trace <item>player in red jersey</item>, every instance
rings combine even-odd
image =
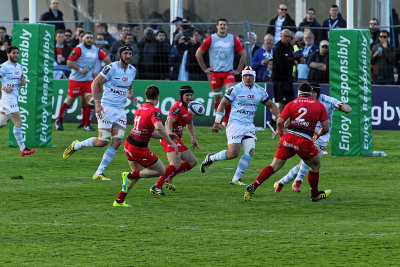
[[[112,206],[121,207],[130,207],[130,205],[126,204],[125,199],[128,192],[140,178],[147,178],[160,176],[165,174],[169,175],[166,171],[165,166],[159,158],[149,150],[148,145],[150,138],[162,138],[170,145],[172,150],[177,151],[178,149],[176,144],[172,139],[177,140],[176,135],[172,133],[168,134],[162,123],[160,109],[155,107],[159,101],[159,88],[151,84],[145,91],[146,102],[141,105],[135,112],[133,127],[125,143],[125,150],[132,172],[123,172],[122,174],[123,182],[122,189],[117,198],[114,202]],[[154,186],[150,188],[151,193],[163,195],[162,189]]]
[[[189,111],[187,106],[193,99],[194,93],[192,87],[188,85],[185,85],[180,88],[180,100],[175,103],[170,109],[169,114],[165,123],[165,127],[168,133],[175,133],[179,138],[177,142],[178,153],[168,144],[166,140],[161,139],[161,143],[167,156],[170,165],[166,168],[166,173],[160,177],[156,184],[156,188],[161,188],[165,182],[167,190],[175,191],[176,187],[172,183],[172,178],[177,175],[188,171],[197,165],[197,160],[193,153],[184,145],[181,139],[184,128],[186,127],[192,142],[191,148],[199,150],[199,146],[194,134],[193,116]],[[180,163],[182,159],[184,162]]]
[[[227,32],[228,24],[226,19],[222,18],[217,21],[216,27],[218,32],[207,37],[197,51],[195,56],[200,66],[204,73],[209,74],[210,85],[214,96],[214,113],[216,111],[222,98],[222,85],[227,89],[235,85],[235,75],[239,75],[243,68],[246,61],[246,53],[238,38]],[[236,70],[233,69],[234,51],[236,51],[240,56],[239,64]],[[224,125],[227,126],[231,107],[230,105],[225,107]],[[209,51],[210,66],[208,69],[204,62],[203,54]]]
[[[312,201],[318,201],[327,198],[330,194],[332,190],[318,191],[320,161],[319,152],[313,142],[329,131],[329,123],[325,107],[318,101],[310,97],[312,89],[308,83],[302,83],[298,89],[298,98],[287,104],[277,121],[277,130],[273,135],[273,139],[279,134],[281,138],[277,151],[271,165],[264,168],[253,183],[247,187],[244,196],[244,201],[247,202],[252,200],[255,190],[266,180],[273,174],[283,167],[287,159],[291,158],[296,154],[300,156],[303,161],[310,167],[308,178],[311,190],[311,197]],[[284,122],[289,119],[288,133],[284,134]],[[319,120],[322,126],[320,131],[314,132],[316,125]]]

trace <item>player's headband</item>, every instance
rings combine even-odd
[[[312,88],[311,88],[310,84],[306,83],[302,83],[298,88],[298,93],[300,94],[311,95]]]
[[[255,77],[256,77],[256,72],[249,66],[248,66],[244,69],[243,69],[242,73],[242,77],[245,75],[251,75]]]
[[[83,39],[85,39],[89,37],[92,37],[93,39],[93,34],[87,33],[85,35],[84,33]]]

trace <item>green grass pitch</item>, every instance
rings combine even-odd
[[[308,183],[304,181],[301,194],[292,192],[291,185],[286,185],[280,194],[274,193],[273,184],[300,160],[296,157],[288,161],[284,168],[269,179],[256,191],[253,202],[243,203],[244,187],[231,186],[229,182],[235,171],[238,159],[215,163],[202,175],[198,166],[187,173],[174,177],[177,192],[165,191],[166,197],[151,196],[148,189],[155,183],[156,178],[141,179],[125,199],[133,208],[113,208],[112,204],[121,188],[121,172],[130,170],[125,155],[121,147],[105,173],[112,181],[93,181],[92,176],[100,161],[105,148],[88,148],[77,152],[68,161],[63,161],[62,152],[75,139],[82,140],[96,134],[75,129],[75,124],[66,124],[64,132],[53,131],[53,147],[41,148],[32,156],[20,157],[17,148],[8,147],[8,128],[0,129],[0,266],[291,266],[400,266],[400,160],[399,131],[373,131],[374,150],[384,150],[389,157],[335,157],[328,154],[323,157],[320,175],[320,189],[332,189],[332,194],[328,199],[315,203],[311,203]],[[244,182],[251,183],[262,169],[272,161],[279,139],[271,140],[271,130],[259,133],[254,158],[244,176]],[[224,134],[211,134],[208,128],[197,127],[196,132],[201,151],[195,152],[199,165],[207,153],[214,153],[226,148],[226,138]],[[167,166],[166,157],[158,141],[154,139],[150,144],[151,148]],[[184,143],[190,144],[188,134],[184,133]],[[24,179],[10,179],[20,174]]]

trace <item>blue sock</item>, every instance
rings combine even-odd
[[[210,159],[213,161],[217,161],[226,160],[226,151],[228,150],[223,150],[219,152],[210,156]]]
[[[298,180],[302,181],[304,177],[310,168],[310,167],[303,162],[302,162],[301,166],[296,178],[296,182]]]
[[[17,142],[21,152],[22,151],[25,149],[24,139],[23,141],[22,131],[21,128],[13,128],[13,133],[15,137]]]
[[[110,146],[106,149],[106,150],[104,154],[101,162],[96,172],[95,171],[95,175],[103,174],[106,168],[112,160],[115,155],[117,151],[118,150],[116,150]]]
[[[296,176],[299,171],[298,166],[297,164],[296,166],[291,169],[284,177],[280,179],[280,181],[282,184],[286,184],[290,182],[295,179]]]
[[[237,169],[235,173],[233,179],[232,177],[232,181],[236,181],[240,180],[243,174],[247,169],[249,165],[252,158],[250,155],[244,154],[243,154],[238,163]]]
[[[94,145],[93,146],[93,141],[95,138],[96,137],[93,137],[89,138],[83,141],[79,142],[74,145],[74,148],[78,150],[83,147],[93,147]]]

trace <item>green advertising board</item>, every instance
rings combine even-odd
[[[175,102],[180,99],[179,89],[182,85],[189,84],[194,88],[194,99],[202,103],[205,107],[206,111],[203,116],[195,116],[194,121],[195,125],[202,126],[211,126],[213,123],[215,118],[213,100],[213,96],[210,87],[209,82],[190,82],[168,81],[152,81],[138,80],[133,82],[133,91],[138,100],[139,105],[145,101],[144,94],[145,89],[150,85],[157,85],[160,89],[160,101],[157,106],[161,111],[163,115],[163,119],[166,119],[170,109]],[[57,119],[61,105],[66,99],[68,88],[68,80],[54,80],[53,116],[53,120]],[[81,118],[81,113],[79,101],[75,101],[65,115],[64,122],[78,122]],[[264,126],[265,105],[260,104],[256,113],[255,120],[255,125],[260,127]],[[128,120],[128,124],[132,124],[134,115],[136,108],[129,100],[125,108],[127,113]],[[258,84],[261,86],[265,88],[265,84]]]
[[[22,122],[22,131],[24,140],[26,145],[32,147],[38,147],[51,146],[52,136],[52,129],[51,125],[52,121],[52,107],[53,87],[52,83],[54,58],[54,25],[40,24],[30,24],[22,23],[13,25],[13,45],[19,47],[19,59],[18,63],[22,64],[24,74],[27,82],[25,86],[21,86],[19,94],[18,101]],[[13,133],[13,123],[10,123],[9,146],[18,146]]]
[[[369,42],[370,34],[369,30],[334,29],[329,31],[329,55],[330,93],[331,96],[347,104],[353,109],[349,115],[342,112],[335,112],[333,118],[333,123],[331,135],[331,139],[332,155],[350,156],[361,155],[372,155],[372,132],[371,109],[371,88],[370,65],[370,44]]]

